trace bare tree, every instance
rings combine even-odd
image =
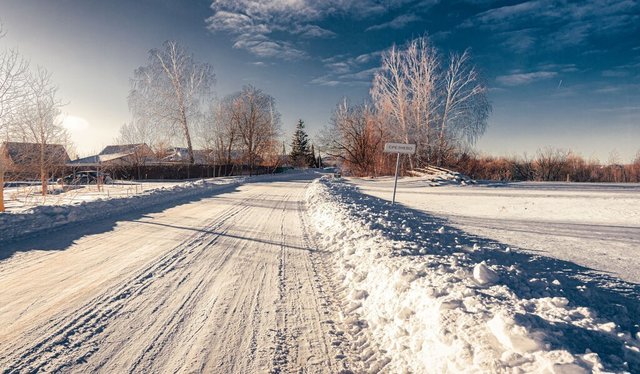
[[[382,55],[382,65],[374,77],[370,94],[377,110],[388,129],[396,135],[394,140],[418,144],[417,162],[433,162],[434,155],[438,164],[442,163],[443,157],[466,144],[473,143],[484,133],[491,108],[486,95],[486,88],[480,79],[476,68],[471,64],[469,51],[451,56],[446,70],[442,69],[439,52],[430,44],[428,37],[424,36],[411,41],[401,48],[394,46]]]
[[[572,152],[565,150],[548,147],[542,150],[538,150],[537,155],[534,161],[535,175],[536,180],[541,181],[561,181],[566,174],[566,170],[568,159]]]
[[[145,123],[141,120],[135,120],[124,124],[120,127],[119,134],[116,140],[117,144],[132,146],[129,150],[130,154],[128,157],[131,166],[135,167],[137,172],[137,178],[141,180],[141,169],[146,163],[149,158],[152,154],[151,147],[157,146],[159,136],[154,126]]]
[[[408,143],[416,142],[420,145],[428,162],[433,123],[437,109],[436,94],[436,86],[439,64],[437,51],[431,46],[427,36],[412,40],[405,46],[401,48],[394,46],[382,55],[382,65],[380,70],[375,74],[371,91],[371,95],[378,112],[394,130],[398,135],[398,140]]]
[[[35,72],[28,75],[26,87],[27,94],[21,107],[14,120],[18,137],[25,142],[34,143],[38,145],[37,155],[22,155],[36,161],[39,168],[43,196],[47,194],[47,181],[50,173],[55,168],[65,167],[66,155],[54,154],[51,145],[68,143],[68,135],[60,120],[60,109],[63,104],[57,97],[57,87],[51,82],[51,74],[42,68],[38,68]]]
[[[242,91],[229,98],[231,111],[229,118],[231,125],[237,129],[239,138],[242,142],[246,161],[252,175],[259,159],[271,150],[280,131],[280,115],[275,106],[275,99],[261,90],[250,85],[243,87]]]
[[[470,143],[474,143],[486,130],[487,119],[491,109],[487,96],[487,88],[482,82],[476,69],[471,63],[469,50],[465,50],[462,54],[451,54],[446,72],[443,77],[441,93],[441,108],[437,155],[437,164],[440,165],[448,151],[447,146],[450,141],[463,139]]]
[[[320,134],[320,141],[323,151],[329,155],[343,160],[347,168],[356,175],[376,175],[379,171],[383,143],[386,137],[383,129],[372,107],[366,104],[352,106],[345,98],[334,110],[330,125]]]
[[[238,116],[236,112],[236,101],[238,94],[232,94],[225,97],[215,109],[210,119],[214,128],[214,146],[216,157],[220,162],[224,164],[225,169],[224,174],[228,176],[229,172],[228,167],[231,166],[233,171],[233,159],[232,155],[239,142],[239,129]]]
[[[215,79],[213,69],[210,64],[196,62],[192,56],[175,41],[166,41],[161,49],[152,49],[149,53],[149,64],[135,70],[128,102],[135,119],[141,120],[145,123],[154,123],[161,124],[181,133],[188,150],[190,164],[195,164],[192,144],[191,131],[194,121],[201,119],[201,107],[203,103],[208,101]]]
[[[10,136],[10,117],[16,113],[23,102],[23,99],[26,94],[26,80],[28,69],[28,61],[22,58],[16,50],[0,51],[0,137],[4,139],[8,140]],[[4,176],[9,166],[9,160],[6,154],[0,153],[0,212],[5,211],[4,200]],[[0,40],[4,35],[2,24],[0,22]]]
[[[411,134],[412,130],[409,117],[410,93],[409,83],[406,79],[406,66],[404,57],[404,53],[394,46],[382,55],[382,67],[374,76],[373,84],[371,90],[371,96],[380,114],[387,116],[387,120],[395,128],[398,139],[407,143],[411,141]]]

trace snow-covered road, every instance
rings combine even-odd
[[[233,186],[200,199],[155,212],[125,217],[114,217],[80,226],[66,226],[45,236],[3,245],[0,251],[0,315],[0,371],[14,372],[45,371],[120,372],[337,372],[350,368],[345,339],[334,323],[339,308],[324,269],[324,254],[316,249],[307,221],[303,195],[313,175],[297,175],[289,180]]]

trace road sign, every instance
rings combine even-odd
[[[387,153],[394,153],[411,154],[415,154],[416,150],[416,145],[414,144],[392,143],[385,143],[384,152]]]
[[[395,203],[396,192],[400,161],[400,154],[415,154],[416,148],[416,144],[392,143],[385,143],[384,152],[387,153],[397,153],[396,167],[393,192],[392,205],[396,204]]]

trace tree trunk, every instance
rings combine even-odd
[[[4,198],[4,170],[0,170],[0,212],[4,212],[5,211]]]
[[[47,194],[47,178],[45,164],[44,149],[45,145],[43,144],[40,148],[40,166],[41,188],[42,195],[44,198]]]

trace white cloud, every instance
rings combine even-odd
[[[205,20],[209,31],[233,35],[235,48],[244,49],[260,57],[269,57],[285,59],[299,59],[308,57],[298,43],[294,44],[294,37],[313,38],[327,38],[336,37],[335,33],[316,24],[329,16],[338,16],[362,19],[382,14],[391,9],[395,9],[407,4],[416,2],[413,0],[326,0],[322,1],[310,0],[214,0],[211,5],[213,15]],[[409,22],[412,16],[396,22]]]
[[[421,18],[415,15],[411,14],[405,14],[399,16],[388,22],[377,25],[371,26],[364,31],[371,31],[387,29],[401,29],[411,23],[416,22],[421,20]]]
[[[336,36],[337,34],[329,30],[320,27],[316,25],[306,25],[302,26],[298,26],[292,31],[298,34],[303,37],[310,38],[331,38]]]
[[[557,76],[557,72],[547,71],[538,71],[534,72],[524,73],[517,72],[512,74],[499,76],[496,79],[496,81],[503,85],[508,86],[515,86],[526,85],[532,83],[536,81],[548,79],[553,78]]]
[[[468,19],[459,26],[466,28],[479,28],[489,30],[511,32],[502,34],[505,39],[505,47],[511,47],[518,52],[536,47],[542,47],[553,50],[585,44],[590,38],[617,35],[623,33],[632,34],[637,31],[640,23],[640,3],[636,0],[588,0],[567,3],[562,1],[546,0],[532,0],[517,4],[494,8],[478,14]],[[537,28],[536,32],[525,35],[527,28],[534,24]],[[519,39],[508,39],[512,36],[516,36],[520,32],[523,37]]]

